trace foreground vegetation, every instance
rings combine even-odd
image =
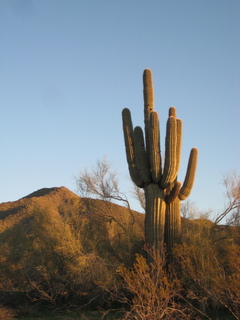
[[[79,319],[86,320],[98,320],[103,318],[103,316],[105,320],[120,320],[122,312],[117,311],[113,311],[109,312],[105,315],[105,312],[101,311],[45,311],[41,311],[37,312],[37,311],[33,312],[33,311],[27,315],[25,315],[17,316],[17,313],[8,308],[4,307],[0,307],[0,319],[3,320],[19,319],[20,320],[76,320],[81,320]]]
[[[192,219],[182,218],[182,242],[174,247],[173,259],[169,265],[164,246],[159,257],[149,248],[144,248],[144,215],[131,210],[126,199],[119,193],[113,176],[104,184],[105,170],[99,170],[91,177],[85,172],[79,181],[83,192],[97,194],[103,200],[81,198],[65,188],[42,189],[16,202],[0,204],[0,319],[9,320],[14,318],[25,319],[137,319],[141,320],[174,319],[240,319],[240,228],[238,222],[238,216],[234,210],[233,223],[223,226],[206,219],[197,219],[191,215]],[[108,200],[121,200],[127,207],[120,206]],[[185,206],[184,217],[189,217],[188,211]]]

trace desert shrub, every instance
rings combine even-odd
[[[195,222],[192,226],[192,230],[188,229],[189,233],[182,244],[175,247],[174,253],[176,260],[175,265],[178,278],[181,279],[181,284],[184,290],[184,298],[196,308],[205,313],[213,312],[217,314],[222,311],[227,311],[233,318],[240,319],[240,300],[239,296],[240,284],[240,248],[234,241],[235,238],[231,236],[231,230],[225,227],[221,227],[221,230],[211,223],[204,220]],[[191,231],[194,232],[191,237]]]
[[[126,291],[124,292],[122,301],[129,304],[130,311],[126,315],[125,319],[196,319],[198,315],[202,319],[211,319],[212,314],[218,315],[222,312],[225,312],[227,317],[239,319],[240,295],[239,297],[240,283],[240,248],[235,241],[236,237],[231,234],[237,230],[223,228],[219,231],[211,221],[204,219],[200,219],[184,225],[183,243],[176,246],[174,250],[174,259],[173,264],[166,266],[166,262],[165,255],[159,256],[155,256],[153,252],[150,265],[143,256],[138,255],[132,269],[122,267],[118,270],[126,285]]]
[[[15,319],[15,317],[16,313],[12,310],[4,306],[0,305],[0,320],[11,320]]]
[[[124,282],[126,291],[121,297],[121,301],[129,305],[130,310],[126,312],[124,319],[148,320],[171,319],[190,319],[194,315],[194,319],[198,319],[198,315],[181,300],[181,289],[179,280],[177,278],[170,276],[166,269],[166,263],[165,252],[161,255],[153,253],[154,251],[147,250],[151,260],[149,264],[145,257],[137,254],[135,262],[132,269],[124,267],[120,267],[118,271]]]

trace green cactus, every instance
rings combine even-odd
[[[122,110],[123,127],[127,159],[130,175],[134,183],[139,187],[144,189],[146,205],[145,228],[145,236],[147,245],[159,250],[163,242],[165,242],[170,253],[175,243],[179,241],[181,234],[180,201],[186,199],[189,195],[193,186],[196,171],[198,151],[195,147],[191,151],[185,180],[182,186],[177,177],[180,165],[182,138],[182,121],[176,118],[176,110],[173,106],[169,110],[169,116],[167,122],[164,162],[162,165],[160,145],[160,135],[158,114],[154,109],[154,97],[151,70],[145,69],[143,75],[144,97],[144,107],[145,139],[143,131],[140,126],[133,129],[130,110],[126,108]]]

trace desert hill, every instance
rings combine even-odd
[[[57,251],[62,245],[65,250],[72,250],[73,242],[76,250],[82,250],[86,253],[96,251],[98,255],[103,257],[108,256],[110,260],[115,259],[123,260],[123,255],[131,253],[132,248],[138,243],[142,243],[143,239],[144,221],[144,215],[116,204],[101,200],[86,198],[82,198],[64,187],[57,187],[53,188],[44,188],[36,191],[16,201],[3,203],[0,204],[0,244],[5,256],[6,251],[15,261],[14,263],[18,262],[18,255],[29,255],[29,244],[34,244],[34,248],[30,250],[39,250],[39,242],[44,248],[40,250],[50,250],[44,247],[51,244]]]
[[[16,201],[0,203],[0,304],[9,300],[8,292],[20,293],[38,300],[45,300],[55,304],[56,299],[63,297],[78,299],[78,296],[85,297],[87,291],[91,295],[97,287],[101,287],[101,283],[107,284],[111,279],[111,275],[120,263],[128,263],[134,257],[137,250],[142,247],[143,235],[144,215],[130,210],[119,205],[101,200],[82,198],[64,187],[57,187],[53,188],[44,188],[36,191]]]
[[[58,212],[58,208],[62,202],[69,201],[72,199],[78,199],[79,197],[68,189],[64,187],[58,188],[44,188],[34,192],[16,201],[6,202],[0,204],[0,231],[3,232],[7,229],[11,228],[15,225],[19,223],[28,217],[30,217],[33,211],[36,206],[43,207],[47,207],[51,208],[52,212]]]
[[[76,210],[76,207],[79,206],[79,211],[88,209],[89,214],[98,216],[110,221],[116,219],[124,223],[129,219],[129,214],[141,228],[143,227],[144,215],[133,211],[130,213],[128,209],[119,205],[101,200],[86,198],[82,198],[65,187],[54,187],[52,188],[42,188],[16,201],[1,203],[0,206],[0,232],[4,232],[5,230],[13,228],[15,225],[25,221],[31,217],[36,209],[46,209],[53,215],[59,218],[63,217],[72,210]],[[78,218],[82,218],[80,214]]]

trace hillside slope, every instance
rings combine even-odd
[[[0,203],[0,298],[2,292],[23,292],[28,295],[34,291],[34,299],[47,300],[54,304],[57,298],[71,295],[85,297],[87,292],[91,295],[97,290],[101,290],[102,285],[107,286],[111,282],[116,268],[123,263],[130,264],[132,260],[143,244],[144,215],[110,202],[80,197],[63,186],[59,188],[44,188],[32,193],[17,201]]]
[[[3,232],[12,228],[16,225],[26,220],[32,216],[36,208],[47,209],[53,215],[59,219],[72,210],[76,210],[77,205],[79,208],[79,214],[81,210],[86,211],[86,206],[92,215],[102,216],[106,220],[116,219],[124,223],[125,223],[129,220],[129,216],[136,221],[140,228],[143,228],[144,215],[136,212],[131,212],[126,208],[116,204],[94,199],[80,197],[65,187],[54,187],[52,188],[43,188],[32,193],[16,201],[1,203],[0,206],[0,232]],[[79,218],[81,218],[80,214]]]
[[[32,193],[29,195],[16,201],[10,202],[0,203],[0,232],[4,232],[5,230],[13,228],[14,226],[22,221],[26,220],[26,218],[31,216],[33,211],[36,206],[41,207],[49,207],[53,213],[57,214],[59,206],[66,201],[71,201],[71,199],[78,199],[79,197],[75,194],[64,187],[58,188],[44,188]]]

